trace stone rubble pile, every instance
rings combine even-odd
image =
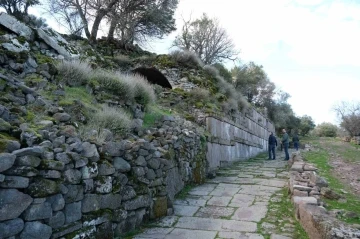
[[[41,28],[33,29],[23,23],[19,21],[15,18],[3,12],[4,13],[0,13],[0,26],[14,33],[15,34],[5,34],[0,37],[0,42],[2,47],[6,49],[15,53],[24,52],[29,52],[31,48],[31,50],[39,50],[42,54],[46,54],[48,56],[60,59],[70,59],[79,58],[78,51],[74,47],[70,46],[68,42],[57,32],[49,28]]]
[[[326,209],[324,204],[321,200],[321,196],[330,199],[341,200],[341,196],[335,192],[328,188],[328,182],[317,174],[317,169],[311,164],[304,161],[299,153],[294,153],[289,161],[290,171],[289,188],[294,205],[296,209],[296,217],[311,239],[347,239],[360,238],[360,230],[356,229],[344,224],[331,215]]]

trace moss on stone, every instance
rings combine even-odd
[[[36,59],[38,64],[41,65],[39,64],[53,63],[54,61],[54,59],[48,56],[44,55],[40,53],[36,53],[35,56]]]

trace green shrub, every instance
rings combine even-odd
[[[337,136],[337,132],[338,128],[337,126],[330,123],[324,122],[320,124],[315,128],[316,135],[322,137],[335,137]]]
[[[57,68],[62,81],[71,86],[79,86],[84,85],[88,82],[93,71],[92,70],[89,64],[85,62],[76,60],[70,61],[69,61],[63,60],[65,61],[61,61],[57,64]]]
[[[181,51],[182,50],[176,50],[170,53],[170,57],[177,62],[184,65],[191,66],[202,67],[204,64],[196,54],[196,53],[185,50]]]

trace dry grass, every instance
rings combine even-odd
[[[77,60],[69,61],[65,61],[65,60],[58,63],[57,66],[61,80],[71,86],[79,86],[87,84],[93,71],[89,64],[86,62]]]
[[[227,101],[222,104],[222,108],[226,111],[236,111],[240,110],[241,111],[249,107],[248,103],[241,93],[241,92],[237,91],[233,85],[225,80],[220,74],[218,70],[214,67],[213,66],[205,65],[203,68],[205,72],[212,76],[216,79],[217,83],[217,87],[219,88],[219,93],[220,93],[226,96],[227,100]]]
[[[80,133],[83,140],[94,140],[98,142],[104,142],[109,135],[104,129],[111,131],[114,135],[122,135],[130,131],[132,126],[132,120],[130,114],[119,108],[103,106],[103,108],[95,113],[86,126],[83,127]]]
[[[188,92],[189,98],[190,98],[195,102],[209,102],[210,100],[210,92],[208,90],[201,88],[194,88]]]
[[[133,96],[136,101],[137,102],[141,104],[146,105],[154,103],[156,99],[155,93],[152,85],[142,76],[137,74],[133,75],[131,74],[127,74],[129,75],[122,75],[123,78],[132,85],[133,92]]]
[[[196,53],[184,50],[183,51],[179,50],[176,50],[172,52],[171,51],[170,56],[177,62],[186,65],[193,66],[195,66],[193,65],[202,67],[204,64],[201,60],[196,54]]]

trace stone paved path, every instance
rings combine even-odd
[[[283,152],[278,152],[278,159],[271,161],[266,160],[265,156],[256,158],[252,160],[237,163],[229,168],[221,169],[216,178],[209,180],[204,184],[193,188],[189,193],[185,199],[177,199],[174,203],[174,216],[169,216],[164,218],[153,227],[147,229],[142,233],[133,238],[140,239],[150,238],[163,239],[201,239],[224,238],[257,239],[271,238],[272,239],[282,239],[293,238],[294,222],[291,218],[274,218],[274,216],[281,206],[271,206],[273,202],[279,202],[285,198],[281,196],[281,191],[287,183],[288,173],[286,169],[286,163],[280,155]]]

